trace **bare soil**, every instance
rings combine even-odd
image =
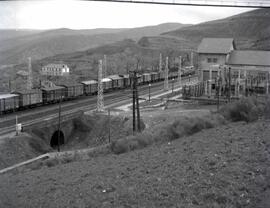
[[[50,167],[45,166],[40,169],[26,171],[18,173],[9,173],[0,176],[0,207],[103,207],[195,207],[232,207],[265,208],[270,207],[269,195],[270,191],[270,120],[263,120],[247,124],[243,122],[233,123],[212,129],[204,130],[191,136],[178,139],[168,143],[158,144],[139,150],[118,155],[111,154],[82,161],[73,162]]]

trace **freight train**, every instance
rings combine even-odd
[[[0,94],[0,114],[10,113],[16,111],[25,109],[59,102],[60,98],[63,102],[64,101],[77,98],[83,96],[88,96],[97,94],[98,88],[98,84],[97,80],[87,80],[79,83],[71,84],[66,84],[58,85],[50,87],[42,87],[39,89],[26,90],[20,91],[19,90],[8,94]],[[128,88],[131,86],[132,80],[129,75],[111,75],[107,77],[102,79],[103,90],[105,93],[114,90]],[[149,73],[145,73],[138,75],[137,83],[140,85],[147,84],[164,80],[165,76],[165,72],[151,72]],[[190,75],[195,74],[195,70],[184,70],[182,73],[182,77]],[[168,78],[170,79],[177,78],[178,74],[177,72],[170,72]]]

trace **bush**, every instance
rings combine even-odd
[[[127,152],[133,150],[143,148],[155,142],[163,142],[172,140],[177,139],[181,137],[186,135],[190,135],[198,132],[204,129],[211,128],[217,125],[223,124],[225,119],[219,115],[209,115],[211,116],[197,117],[182,117],[176,120],[170,124],[163,124],[152,130],[152,132],[145,132],[139,133],[133,136],[128,137],[124,139],[120,139],[115,141],[111,143],[111,149],[115,154],[119,154]]]
[[[242,98],[238,101],[228,104],[222,108],[221,107],[220,114],[223,115],[227,120],[234,121],[244,121],[249,122],[256,121],[259,117],[260,116],[264,114],[265,109],[265,103],[259,103],[259,102],[256,98],[252,97],[247,97],[249,98],[243,97],[245,98]]]

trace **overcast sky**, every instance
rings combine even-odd
[[[174,22],[195,24],[198,23],[227,17],[233,15],[251,10],[252,9],[240,8],[199,7],[185,6],[153,5],[143,4],[114,3],[100,2],[78,1],[74,0],[56,0],[52,1],[10,1],[0,2],[0,28],[31,29],[42,29],[63,28],[80,29],[103,28],[117,28],[136,27],[150,25],[154,25],[167,22]]]

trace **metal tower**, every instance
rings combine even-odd
[[[102,77],[102,60],[99,60],[98,78],[98,91],[97,106],[97,111],[100,112],[104,111],[103,93]]]
[[[180,55],[179,58],[179,62],[178,75],[178,82],[181,87],[181,71],[182,63],[182,59],[181,61],[182,57]]]
[[[164,90],[168,90],[169,89],[168,84],[168,57],[166,57],[166,61],[165,72],[164,87]]]
[[[31,57],[29,57],[28,60],[28,71],[27,86],[27,90],[31,90],[33,87],[33,83],[32,70],[31,61]]]
[[[108,76],[107,75],[107,58],[105,54],[104,56],[104,77]]]
[[[159,63],[159,72],[163,71],[162,70],[162,54],[160,52]]]
[[[191,51],[190,62],[191,66],[194,66],[194,55],[193,51]]]

